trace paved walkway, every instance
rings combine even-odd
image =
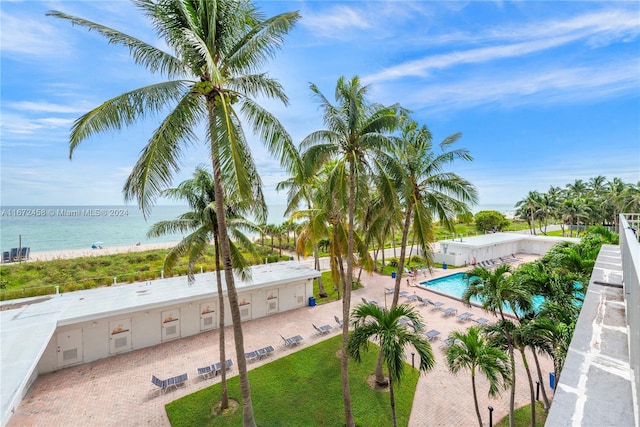
[[[189,337],[47,374],[41,375],[35,382],[8,425],[17,426],[169,426],[164,409],[166,403],[210,385],[220,379],[203,380],[196,376],[196,369],[218,360],[218,331],[214,330]],[[441,346],[441,339],[433,342],[436,364],[434,370],[419,379],[409,426],[477,426],[469,375],[465,372],[455,377],[449,373]],[[243,323],[246,351],[269,345],[276,347],[274,358],[284,357],[292,351],[281,349],[281,336],[303,335],[304,339],[299,349],[340,333],[336,327],[328,336],[320,338],[311,325],[330,324],[335,327],[334,314],[341,318],[341,302],[337,301],[312,307],[306,307]],[[377,275],[367,276],[363,274],[364,288],[353,292],[352,305],[360,303],[362,297],[385,303],[384,287],[393,287],[393,281],[390,277]],[[478,379],[478,392],[484,423],[488,424],[488,405],[494,406],[493,420],[497,420],[508,413],[509,393],[505,392],[500,400],[487,399],[487,381],[480,375]],[[438,329],[445,338],[452,330],[463,329],[474,322],[461,323],[454,317],[446,317],[428,307],[419,307],[429,329]],[[179,374],[189,372],[190,379],[185,387],[154,397],[149,397],[151,373],[161,378]],[[466,308],[460,302],[433,294],[425,289],[410,287],[402,282],[402,290],[445,302],[445,307],[456,307],[459,313],[470,310],[475,317],[492,318],[477,308]],[[529,395],[526,376],[517,354],[518,366],[516,406],[528,403]],[[229,358],[236,360],[231,327],[226,327],[226,351]],[[546,376],[552,369],[552,361],[541,357],[542,371]],[[454,272],[435,269],[433,277],[439,277]],[[252,368],[268,363],[270,359],[248,364]],[[238,375],[235,364],[229,375]],[[386,303],[391,304],[390,296],[386,296]],[[408,350],[408,364],[411,356]]]

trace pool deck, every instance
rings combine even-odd
[[[214,330],[151,347],[42,375],[37,379],[7,426],[122,426],[169,426],[163,405],[219,381],[219,377],[204,380],[196,376],[196,369],[218,360],[218,331]],[[454,316],[446,317],[439,311],[413,303],[421,313],[426,323],[426,330],[435,329],[441,332],[440,338],[432,341],[436,364],[433,370],[419,379],[410,419],[409,426],[477,426],[469,376],[466,372],[456,376],[449,373],[441,346],[444,339],[452,330],[460,330],[476,324],[473,320],[462,322]],[[250,369],[254,368],[338,334],[340,330],[335,326],[329,334],[319,335],[311,324],[337,326],[333,316],[341,317],[341,302],[337,301],[257,319],[243,323],[245,351],[272,345],[277,349],[272,356],[249,364]],[[393,281],[389,276],[363,275],[364,288],[353,292],[352,306],[359,304],[362,298],[375,300],[382,304],[391,302],[390,295],[385,295],[385,288],[393,287]],[[488,425],[488,406],[493,406],[493,422],[508,414],[509,392],[504,392],[500,399],[487,398],[488,385],[483,376],[479,375],[477,379],[479,402],[484,423]],[[493,317],[476,307],[468,308],[459,301],[436,295],[421,287],[409,286],[403,281],[401,290],[445,303],[444,308],[452,307],[457,309],[459,314],[469,310],[473,315],[473,319],[484,318],[494,321]],[[150,379],[152,373],[161,378],[177,375],[187,371],[190,378],[184,387],[155,396],[149,396],[152,386]],[[529,402],[529,388],[520,358],[517,354],[518,384],[516,392],[516,407]],[[237,369],[232,330],[228,326],[225,330],[227,357],[235,361],[229,376],[237,375]],[[282,348],[280,335],[287,336],[302,335],[303,341],[294,349]],[[553,361],[545,357],[539,357],[546,383]],[[427,273],[424,280],[445,276],[460,271],[435,269],[432,275]],[[518,254],[523,263],[536,257]],[[411,352],[407,350],[407,362],[411,364]]]

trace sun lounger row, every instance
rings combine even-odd
[[[13,248],[9,251],[3,251],[2,256],[2,263],[16,262],[21,260],[25,261],[29,259],[30,251],[30,247],[24,247],[20,248]]]
[[[220,373],[222,368],[220,362],[214,364],[199,368],[197,368],[197,372],[199,376],[200,376],[204,379],[212,378]],[[229,370],[233,364],[232,359],[227,359],[225,363],[225,370]]]
[[[169,389],[184,386],[186,381],[188,380],[188,375],[189,374],[185,373],[180,375],[168,378],[164,380],[159,379],[154,375],[152,375],[151,380],[152,384],[156,387],[150,392],[159,392],[164,393],[168,391]]]

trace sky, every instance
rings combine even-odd
[[[321,113],[309,87],[312,82],[332,101],[337,78],[359,76],[368,87],[370,101],[389,105],[397,103],[410,110],[416,122],[429,126],[436,144],[457,131],[463,135],[455,147],[468,149],[475,160],[452,165],[452,170],[473,183],[479,192],[479,206],[515,204],[533,190],[541,191],[601,175],[631,183],[640,182],[640,2],[554,1],[257,1],[256,6],[267,16],[297,9],[302,16],[276,56],[262,69],[282,83],[290,102],[287,106],[272,100],[260,101],[281,121],[297,144],[310,133],[323,127]],[[122,187],[141,150],[162,117],[152,117],[129,128],[96,136],[82,143],[69,160],[69,133],[74,120],[112,97],[163,79],[134,64],[126,48],[108,44],[102,36],[45,14],[54,9],[109,26],[164,48],[142,13],[127,1],[0,1],[1,84],[0,115],[0,205],[124,205]],[[276,184],[288,177],[258,139],[247,132],[269,205],[286,204],[286,194],[275,191]],[[204,143],[186,150],[173,185],[189,178],[198,164],[210,164]]]

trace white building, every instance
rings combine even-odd
[[[215,273],[196,274],[196,281],[189,286],[186,276],[66,293],[50,297],[34,298],[27,301],[8,301],[3,309],[12,304],[25,303],[18,308],[2,311],[0,319],[1,358],[0,379],[2,414],[2,425],[6,424],[33,382],[40,374],[142,348],[217,328],[219,304]],[[288,261],[250,267],[250,279],[245,280],[235,277],[242,321],[254,319],[305,306],[313,295],[313,279],[320,276],[320,272],[295,262]],[[225,308],[225,319],[232,319],[227,301]],[[223,274],[223,291],[226,296],[226,288]]]
[[[461,237],[453,239],[439,241],[440,251],[434,252],[434,262],[458,266],[468,265],[512,255],[517,253],[543,255],[558,243],[568,241],[577,244],[581,239],[572,238],[512,233],[495,233],[468,237]]]

